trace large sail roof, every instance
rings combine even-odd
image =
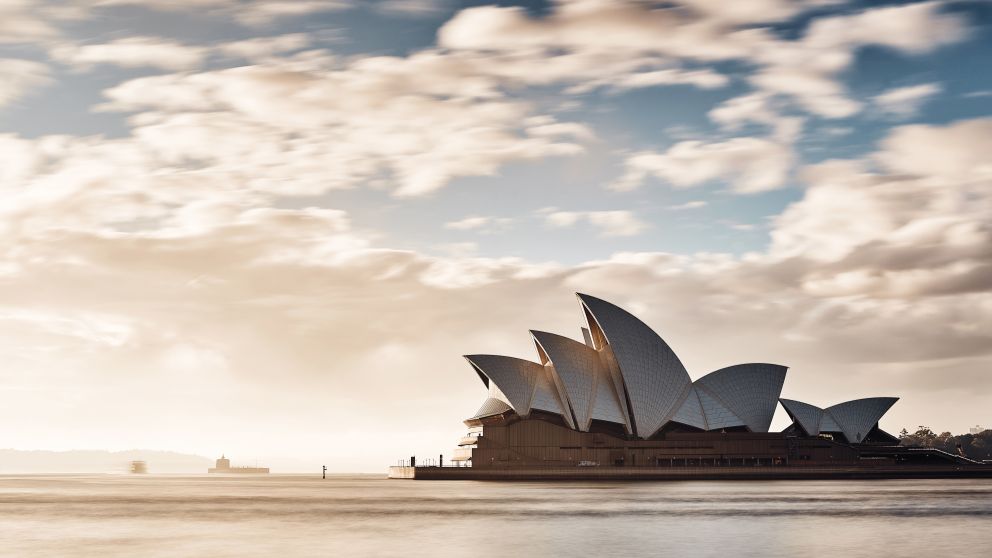
[[[578,293],[578,297],[590,318],[590,329],[596,328],[601,332],[614,356],[621,373],[636,433],[639,437],[647,438],[656,432],[675,412],[691,386],[691,381],[685,368],[674,352],[657,333],[633,315],[617,306],[592,296]]]

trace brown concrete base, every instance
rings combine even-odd
[[[574,481],[628,481],[643,480],[660,481],[683,480],[818,480],[841,479],[912,479],[935,478],[992,478],[992,466],[953,466],[943,467],[921,466],[885,467],[821,467],[779,466],[775,467],[688,467],[682,468],[618,467],[524,468],[517,469],[457,467],[389,467],[389,478],[400,479],[431,480]]]

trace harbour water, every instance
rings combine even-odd
[[[274,475],[263,477],[124,475],[54,476],[0,476],[0,555],[16,557],[164,557],[187,556],[232,557],[451,557],[564,556],[781,557],[806,556],[858,557],[947,555],[962,558],[990,556],[992,545],[992,480],[571,483],[530,483],[391,481],[377,476],[318,476]]]

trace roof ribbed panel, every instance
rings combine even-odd
[[[611,391],[617,399],[623,419],[623,423],[628,434],[633,434],[633,429],[627,404],[624,384],[620,370],[613,353],[608,345],[597,350],[604,368],[608,371],[608,375]]]
[[[549,369],[541,365],[539,370],[536,374],[536,380],[533,395],[531,402],[531,409],[544,411],[561,415],[567,424],[572,425],[571,418],[559,396]]]
[[[652,329],[628,312],[603,300],[584,294],[576,294],[598,325],[611,349],[621,372],[637,436],[648,438],[658,430],[681,402],[691,383],[689,376],[681,362],[672,350]]]
[[[877,397],[854,400],[828,407],[825,411],[835,419],[849,442],[860,443],[876,425],[880,419],[899,398],[890,397]]]
[[[672,421],[699,428],[707,431],[707,427],[700,401],[695,389],[691,388],[681,405],[671,418]]]
[[[779,400],[791,418],[810,436],[817,436],[820,432],[822,419],[824,412],[821,408],[805,403],[799,401],[784,399]]]
[[[472,418],[475,419],[498,415],[513,410],[507,403],[495,398],[491,397],[486,399],[483,404]]]
[[[767,432],[771,423],[785,379],[787,367],[773,364],[759,363],[749,363],[731,366],[713,372],[697,380],[694,384],[703,386],[708,392],[720,400],[727,408],[744,421],[745,425],[753,432]]]
[[[609,373],[602,369],[602,362],[597,352],[584,344],[563,336],[546,332],[532,331],[532,335],[550,361],[553,368],[553,373],[557,374],[565,392],[569,407],[578,424],[579,430],[588,431],[595,395],[597,375],[605,377]]]
[[[498,355],[466,355],[465,357],[476,370],[490,379],[506,397],[508,401],[515,411],[522,416],[528,415],[532,406],[532,398],[539,375],[543,372],[543,366],[537,363],[517,358]]]
[[[597,382],[595,399],[592,411],[591,419],[617,423],[625,426],[628,432],[630,431],[629,426],[626,422],[618,395],[615,391],[607,373],[607,376],[597,377]]]
[[[743,420],[737,416],[711,395],[706,392],[705,388],[698,386],[694,386],[694,390],[698,397],[702,407],[706,421],[708,430],[715,430],[732,427],[746,426]]]
[[[837,421],[828,413],[824,411],[819,424],[819,432],[843,432],[843,429]]]

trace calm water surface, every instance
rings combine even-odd
[[[856,557],[948,555],[959,558],[992,556],[992,481],[824,481],[613,483],[524,483],[389,481],[377,476],[318,478],[299,476],[240,477],[106,476],[0,476],[0,555],[17,557],[138,556],[280,557],[313,556],[399,557],[616,556],[730,557],[809,556]]]

